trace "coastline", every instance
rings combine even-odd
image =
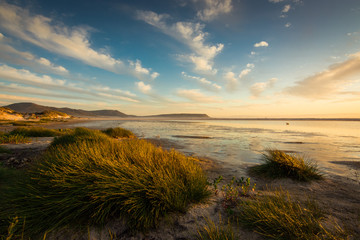
[[[334,222],[351,230],[353,234],[353,240],[360,236],[360,222],[356,220],[360,218],[360,178],[358,182],[336,175],[327,175],[324,180],[307,183],[301,183],[288,179],[280,179],[272,180],[251,176],[251,181],[257,184],[257,192],[264,194],[268,194],[277,189],[281,188],[297,199],[305,201],[309,198],[316,200],[322,208],[327,210],[328,215],[325,221],[329,223]],[[170,239],[187,238],[189,234],[197,231],[197,224],[205,224],[207,217],[216,222],[219,220],[219,215],[223,216],[227,215],[221,207],[222,201],[222,195],[212,196],[208,203],[192,206],[186,214],[171,216],[172,220],[164,219],[156,230],[152,230],[147,233],[137,233],[132,239],[154,238],[155,239]],[[19,168],[24,168],[39,156],[51,142],[53,138],[33,138],[33,142],[25,144],[8,144],[7,147],[16,151],[15,156],[1,154],[1,161],[12,167]],[[233,176],[242,177],[237,170],[235,170],[229,166],[213,159],[199,157],[202,168],[207,172],[209,182],[219,176],[223,176],[224,180],[219,187],[223,184],[230,181]],[[66,122],[55,122],[38,125],[41,127],[50,128],[66,128],[75,123],[84,123],[89,121],[104,120],[114,120],[106,118],[92,118],[90,119],[76,119]],[[119,239],[126,239],[131,235],[127,235],[127,230],[122,222],[115,220],[106,225],[105,229],[108,228],[117,233],[124,236]],[[181,152],[181,146],[165,139],[145,139],[156,145],[168,149],[173,148]],[[262,239],[261,235],[240,228],[238,235],[244,239]],[[104,230],[98,230],[91,228],[90,231],[96,240],[107,232]],[[66,236],[72,236],[79,233],[70,232],[66,235],[63,231],[60,236],[51,239],[66,239]],[[4,126],[0,126],[0,130],[3,130]],[[117,117],[116,120],[122,120]]]

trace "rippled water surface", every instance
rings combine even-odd
[[[265,149],[272,148],[303,154],[316,161],[321,169],[325,172],[338,174],[352,178],[358,178],[360,173],[359,169],[357,170],[349,164],[355,162],[360,165],[360,121],[354,121],[254,121],[237,120],[171,121],[126,121],[112,120],[110,121],[93,121],[85,123],[77,123],[78,126],[101,128],[114,127],[119,126],[133,131],[137,136],[147,138],[157,138],[169,140],[180,145],[183,152],[211,158],[229,166],[240,169],[260,162],[259,158]]]

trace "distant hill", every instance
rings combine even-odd
[[[117,110],[98,110],[90,111],[79,109],[74,109],[65,107],[63,108],[59,108],[47,106],[40,105],[28,102],[24,102],[22,103],[16,103],[5,106],[3,106],[7,108],[15,111],[19,113],[26,114],[41,113],[45,111],[53,111],[58,112],[65,113],[71,116],[78,117],[139,117],[132,115],[128,115]],[[198,114],[180,113],[175,114],[165,114],[146,116],[141,116],[148,118],[162,118],[183,119],[202,119],[211,118],[206,114]]]
[[[125,117],[129,116],[125,114],[116,110],[102,110],[88,111],[79,109],[65,108],[59,108],[40,105],[32,103],[25,102],[23,103],[14,103],[4,107],[6,107],[20,113],[34,113],[48,111],[56,111],[66,113],[66,114],[78,117],[84,117],[88,116],[93,117],[108,116],[121,117]]]
[[[192,114],[184,113],[180,113],[178,114],[165,114],[155,115],[147,116],[145,117],[158,118],[177,118],[175,119],[182,118],[211,118],[206,114]]]

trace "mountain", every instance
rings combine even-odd
[[[79,109],[65,108],[60,108],[45,106],[40,105],[32,103],[24,102],[26,103],[14,103],[4,107],[6,107],[20,113],[33,113],[47,111],[56,111],[66,113],[66,114],[78,117],[97,117],[104,116],[123,117],[127,117],[129,116],[125,114],[116,110],[102,110],[88,111]]]

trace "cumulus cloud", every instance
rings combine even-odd
[[[254,84],[250,87],[250,91],[251,91],[253,97],[259,97],[264,91],[273,87],[275,83],[278,79],[277,78],[273,78],[266,82],[259,82]]]
[[[222,87],[221,86],[202,77],[194,76],[189,75],[184,72],[182,72],[182,75],[187,78],[190,79],[196,80],[199,84],[207,90],[212,91],[218,91],[222,89]]]
[[[346,61],[329,66],[329,68],[321,72],[315,74],[300,81],[296,82],[295,86],[290,87],[284,90],[286,93],[299,96],[316,99],[329,97],[340,93],[347,86],[352,83],[359,81],[360,77],[360,52],[350,55]]]
[[[254,46],[255,47],[267,47],[270,45],[265,41],[260,41],[262,42],[255,43]]]
[[[292,25],[289,21],[288,23],[285,24],[285,27],[288,28]]]
[[[282,13],[286,13],[289,12],[290,8],[291,10],[291,6],[292,5],[289,4],[285,5],[282,11]]]
[[[143,83],[145,82],[140,81],[141,82],[136,82],[136,85],[141,92],[145,94],[148,94],[151,90],[151,88],[152,90],[151,85]]]
[[[202,103],[217,103],[222,102],[213,96],[207,96],[202,93],[201,93],[199,89],[179,89],[176,94],[180,97],[182,97],[195,102]]]
[[[124,74],[124,73],[138,76],[139,73],[134,66],[128,66],[122,60],[113,58],[109,53],[94,50],[90,45],[89,34],[89,27],[68,27],[60,23],[56,23],[50,18],[40,15],[35,15],[29,12],[29,10],[3,2],[0,5],[0,26],[12,35],[54,53],[73,58],[91,66],[99,68],[119,74]],[[144,72],[141,73],[148,75]]]
[[[137,16],[139,20],[142,20],[151,25],[157,28],[166,34],[170,36],[189,47],[194,53],[187,55],[180,55],[180,59],[183,59],[194,64],[195,66],[195,70],[206,73],[214,74],[216,71],[213,67],[213,61],[214,57],[222,51],[224,45],[220,43],[215,45],[207,44],[205,42],[208,33],[203,31],[204,25],[199,23],[185,22],[177,22],[169,25],[166,21],[169,15],[163,14],[159,14],[149,11],[138,11]]]
[[[201,0],[205,5],[204,9],[197,12],[197,17],[203,21],[210,21],[217,17],[217,16],[221,14],[225,14],[231,12],[232,8],[232,0]],[[197,2],[200,0],[193,0]]]

